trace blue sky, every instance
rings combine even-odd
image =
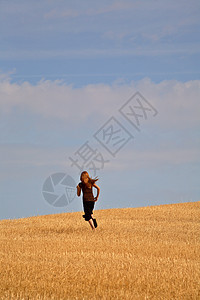
[[[200,18],[200,1],[86,1],[8,1],[0,0],[0,108],[1,148],[0,195],[1,203],[0,218],[16,218],[29,216],[82,210],[82,199],[77,197],[67,207],[55,208],[44,199],[42,192],[43,183],[52,174],[61,172],[71,175],[78,184],[80,171],[72,165],[69,159],[86,141],[109,161],[98,172],[101,195],[96,205],[96,209],[123,207],[133,207],[192,201],[199,201],[199,159],[200,105],[199,101],[200,87],[200,44],[199,40]],[[114,157],[95,139],[94,135],[112,116],[134,137]],[[139,132],[120,114],[119,108],[138,91],[158,112],[155,117],[150,111],[147,119],[141,117],[141,131]]]

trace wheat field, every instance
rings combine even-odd
[[[0,220],[0,299],[95,299],[171,299],[200,299],[200,202],[183,203],[135,208],[93,210],[98,223],[95,233],[82,217],[83,212],[77,212],[38,216],[11,220]]]

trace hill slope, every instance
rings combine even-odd
[[[138,208],[113,209],[99,210],[93,211],[98,223],[96,232],[92,231],[90,226],[82,217],[82,212],[55,214],[12,220],[0,220],[0,299],[141,299],[200,299],[200,202],[194,202]]]

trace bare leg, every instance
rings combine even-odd
[[[92,230],[95,230],[94,224],[92,219],[91,219],[88,221],[90,225],[92,228]]]

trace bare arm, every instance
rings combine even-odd
[[[93,184],[93,188],[94,186],[97,190],[97,194],[95,198],[93,199],[96,201],[97,201],[99,196],[100,190],[99,186],[98,186],[95,184]]]
[[[80,196],[81,192],[81,189],[79,185],[77,185],[77,196]]]

